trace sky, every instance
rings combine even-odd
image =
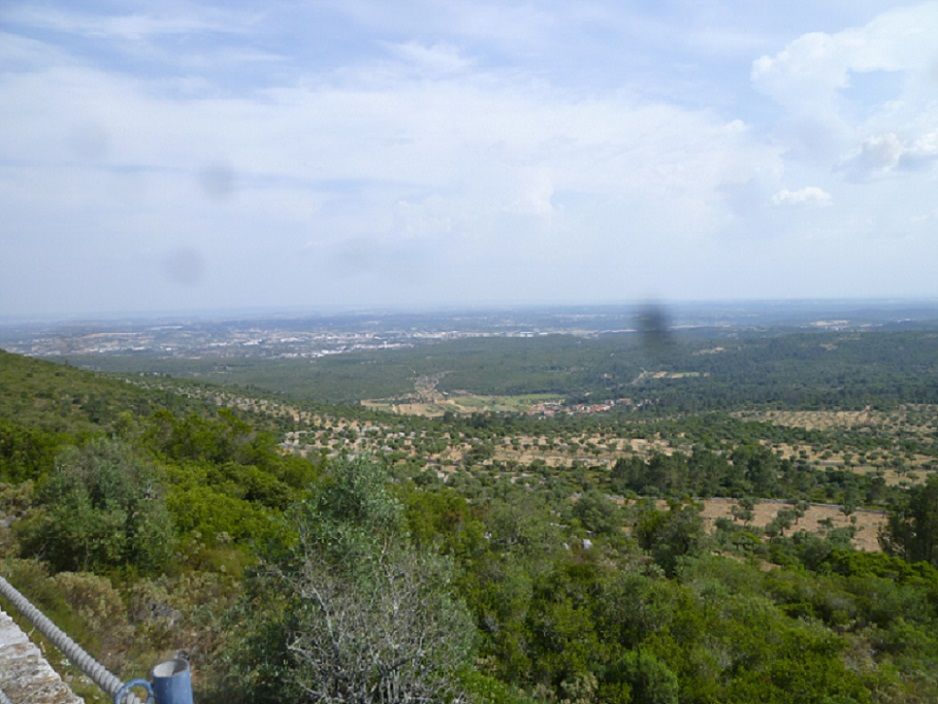
[[[817,298],[938,297],[938,2],[906,4],[865,0],[592,2],[271,0],[261,3],[131,2],[0,2],[0,317],[275,307],[421,307],[487,304]]]

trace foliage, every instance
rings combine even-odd
[[[558,394],[579,401],[627,397],[656,413],[693,412],[754,406],[814,408],[840,408],[888,407],[900,402],[938,403],[938,342],[932,330],[886,330],[848,335],[837,332],[809,332],[778,327],[764,331],[716,328],[674,332],[666,354],[650,354],[636,334],[612,333],[587,338],[555,334],[530,337],[471,337],[418,345],[412,348],[358,351],[311,360],[287,360],[244,357],[225,360],[225,373],[219,376],[217,359],[182,359],[149,355],[98,357],[74,360],[118,371],[147,371],[253,387],[309,401],[352,404],[364,399],[402,397],[414,392],[414,377],[443,375],[438,387],[443,392],[467,391],[487,395]],[[642,377],[643,369],[695,374],[673,378]],[[719,354],[700,353],[720,346]]]
[[[886,531],[882,539],[885,549],[892,554],[898,554],[911,561],[926,561],[938,567],[938,475],[932,475],[924,485],[911,488],[904,502],[890,513]]]
[[[649,552],[659,566],[670,576],[675,573],[679,560],[684,557],[694,555],[700,551],[704,542],[703,524],[699,514],[699,505],[672,503],[668,511],[658,511],[652,506],[642,507],[635,530],[639,545]]]
[[[293,517],[299,533],[298,541],[258,570],[247,597],[253,610],[276,594],[277,608],[263,608],[248,621],[249,636],[235,656],[232,674],[250,701],[281,700],[285,696],[313,702],[356,702],[459,701],[458,671],[466,664],[473,638],[473,627],[464,606],[451,595],[451,566],[444,558],[414,548],[405,529],[403,506],[385,489],[386,477],[376,462],[361,460],[333,465],[319,494],[299,507]],[[271,652],[279,654],[278,666],[272,670],[267,656]],[[268,641],[261,650],[259,641]]]
[[[80,448],[67,448],[57,457],[53,471],[38,491],[39,508],[30,520],[23,525],[21,537],[26,554],[41,556],[58,570],[103,570],[128,564],[143,572],[159,572],[166,566],[173,549],[173,528],[167,512],[157,472],[152,465],[139,459],[128,446],[116,441],[96,440]]]
[[[883,704],[938,701],[938,571],[931,556],[937,481],[912,489],[767,449],[765,443],[882,453],[891,462],[936,455],[933,409],[912,406],[894,427],[809,430],[744,420],[726,413],[678,414],[681,405],[734,408],[754,400],[824,406],[928,397],[931,342],[914,333],[841,340],[834,351],[828,335],[744,336],[727,344],[727,355],[693,355],[703,341],[677,335],[665,362],[712,376],[623,384],[633,364],[614,335],[580,344],[575,340],[439,346],[426,364],[444,366],[443,352],[464,351],[453,384],[486,383],[494,389],[552,385],[659,399],[660,406],[593,417],[534,418],[485,414],[442,421],[381,416],[349,408],[308,422],[338,456],[324,463],[285,454],[277,434],[296,428],[291,418],[208,410],[193,401],[75,370],[12,357],[0,379],[0,479],[15,482],[0,493],[0,550],[9,551],[2,572],[88,647],[137,676],[165,652],[186,648],[195,662],[198,702],[470,700],[503,704],[625,702]],[[849,528],[793,533],[790,521],[806,504],[793,503],[766,535],[752,525],[753,496],[894,506],[884,541],[890,555],[854,551]],[[504,439],[571,447],[579,464],[562,468],[500,460]],[[666,441],[678,450],[664,454],[619,451],[613,467],[590,460],[594,433]],[[709,536],[691,495],[737,497],[737,521],[724,519]],[[347,356],[345,373],[366,389],[382,373],[369,354]],[[365,421],[382,430],[376,446],[387,461],[340,456],[369,431]],[[462,442],[471,461],[444,464],[430,457]],[[173,545],[173,559],[164,570],[144,571],[161,561],[144,551]],[[393,369],[415,360],[411,350],[392,354]],[[119,623],[112,637],[101,631],[105,613]],[[140,538],[157,523],[168,540]],[[541,370],[518,384],[525,362]],[[8,557],[19,549],[46,562]],[[741,388],[722,377],[737,368]],[[97,574],[62,572],[85,564]],[[21,547],[3,527],[12,520]],[[195,396],[205,389],[176,387]],[[797,362],[811,367],[799,378]]]
[[[803,461],[780,458],[766,447],[753,443],[739,443],[727,454],[696,448],[689,454],[678,452],[667,455],[658,452],[646,459],[636,456],[618,458],[609,476],[610,487],[619,493],[676,498],[691,495],[704,498],[716,496],[741,498],[750,497],[800,499],[823,502],[852,502],[854,507],[859,497],[870,503],[880,503],[891,494],[880,477],[861,475],[842,470],[827,469],[822,471],[812,468]]]
[[[65,365],[31,359],[0,350],[0,418],[14,421],[20,426],[52,432],[64,432],[76,434],[113,430],[126,423],[126,419],[147,415],[156,408],[162,406],[177,410],[195,405],[181,394],[149,393],[120,379],[111,378]]]
[[[617,507],[604,495],[594,489],[586,492],[579,497],[573,509],[573,514],[586,529],[590,532],[609,535],[620,529],[622,524]]]
[[[72,439],[68,434],[44,431],[12,421],[0,419],[0,481],[17,482],[38,478],[44,475],[53,467],[55,455]]]

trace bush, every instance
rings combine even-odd
[[[451,596],[452,565],[442,557],[414,547],[407,532],[403,506],[386,489],[387,476],[381,466],[368,459],[334,465],[318,495],[300,506],[291,518],[299,536],[295,544],[270,549],[267,560],[250,583],[241,607],[243,639],[230,649],[232,689],[250,693],[251,702],[295,701],[387,703],[405,701],[455,701],[460,698],[458,673],[467,663],[475,629],[464,604]]]
[[[116,441],[96,440],[80,449],[70,447],[59,454],[49,478],[38,488],[39,509],[19,527],[24,553],[45,558],[58,571],[96,571],[129,566],[143,572],[158,572],[165,567],[173,549],[173,527],[162,496],[155,468],[137,458],[126,445]]]
[[[4,420],[0,420],[0,481],[7,481],[16,483],[26,480],[39,478],[52,467],[56,452],[64,441],[64,436],[24,426]]]

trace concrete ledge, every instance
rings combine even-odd
[[[84,704],[82,699],[74,694],[45,659],[37,646],[32,643],[26,635],[6,613],[0,611],[0,688],[14,704]]]

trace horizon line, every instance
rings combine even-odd
[[[294,321],[306,317],[334,317],[346,315],[422,315],[462,313],[502,312],[514,310],[554,309],[560,311],[583,308],[624,308],[654,305],[679,307],[686,306],[777,305],[874,305],[883,307],[920,304],[938,306],[938,296],[887,296],[881,297],[715,298],[675,298],[653,297],[597,301],[481,301],[425,305],[413,304],[383,304],[279,305],[270,305],[250,307],[90,311],[59,313],[0,314],[0,326],[40,324],[72,324],[123,321],[127,322],[169,320],[177,322],[183,319],[226,321],[259,319],[265,315]]]

